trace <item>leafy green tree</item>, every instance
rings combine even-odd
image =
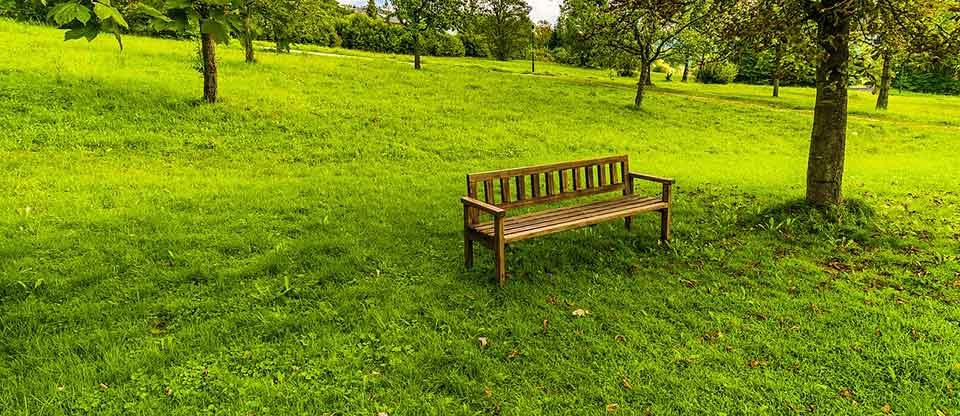
[[[253,21],[254,16],[260,11],[258,0],[241,0],[239,11],[241,18],[241,26],[237,29],[237,33],[244,47],[246,63],[256,63],[253,43],[259,32]]]
[[[769,59],[768,77],[773,88],[773,97],[779,97],[781,81],[791,73],[802,73],[815,58],[816,51],[814,39],[816,32],[816,27],[812,21],[806,18],[805,10],[793,0],[760,0],[751,15],[739,21],[733,21],[733,34],[744,43],[744,48],[759,52],[757,57]],[[727,33],[726,37],[730,37],[731,33]]]
[[[597,34],[598,23],[601,19],[601,5],[592,0],[565,0],[561,5],[557,23],[554,32],[558,40],[554,49],[564,48],[561,50],[569,55],[568,63],[584,67],[594,67],[599,65],[598,58],[605,56],[610,52],[601,50],[603,43],[599,41]]]
[[[414,61],[414,69],[421,69],[422,39],[425,32],[436,31],[443,31],[449,29],[453,23],[453,17],[457,10],[458,5],[455,0],[391,0],[394,10],[391,16],[396,18],[406,29],[411,35],[413,39]]]
[[[842,203],[842,182],[844,167],[847,118],[847,92],[850,76],[850,57],[851,29],[879,13],[883,13],[896,20],[912,17],[923,20],[912,24],[929,25],[931,16],[917,11],[936,9],[941,4],[941,0],[791,0],[786,7],[798,7],[803,9],[803,18],[815,22],[817,29],[816,42],[818,54],[817,63],[817,92],[807,172],[806,200],[817,207]]]
[[[530,7],[524,0],[485,0],[484,6],[485,16],[482,22],[484,32],[490,43],[492,53],[496,59],[504,61],[509,59],[519,50],[525,47],[528,41],[532,24],[529,18]]]
[[[103,33],[112,34],[116,39],[121,50],[123,49],[121,34],[124,29],[130,29],[126,20],[117,8],[111,5],[110,0],[74,0],[57,4],[49,10],[47,17],[54,22],[61,28],[66,30],[64,40],[71,40],[84,38],[91,41]],[[46,0],[41,0],[42,4],[46,5]]]
[[[598,22],[598,37],[609,46],[635,57],[639,64],[640,72],[634,104],[639,109],[642,105],[645,87],[650,84],[650,68],[657,59],[668,58],[675,52],[680,36],[685,32],[699,25],[704,25],[710,19],[719,20],[734,4],[735,0],[707,0],[701,1],[679,0],[611,0],[608,4],[600,8],[601,18]]]
[[[368,0],[368,2],[365,11],[367,16],[375,20],[378,16],[378,7],[375,0]]]
[[[148,16],[154,29],[159,31],[168,30],[184,32],[193,29],[199,30],[201,44],[200,49],[202,65],[204,101],[214,104],[218,98],[218,85],[216,59],[216,43],[225,43],[229,41],[229,34],[241,26],[240,9],[240,0],[167,0],[165,4],[165,13],[143,3],[137,3],[135,12]],[[50,10],[49,15],[60,27],[66,29],[65,40],[85,38],[90,41],[102,33],[114,34],[122,50],[121,32],[129,26],[118,9],[110,5],[109,0],[77,0],[58,4]]]

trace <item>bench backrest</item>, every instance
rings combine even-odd
[[[468,196],[505,209],[549,203],[609,192],[630,193],[625,185],[628,181],[629,164],[627,154],[596,159],[566,162],[477,173],[467,174],[467,192]]]

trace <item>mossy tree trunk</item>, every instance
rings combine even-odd
[[[844,166],[847,113],[847,94],[850,24],[850,17],[841,7],[846,0],[825,0],[822,5],[822,11],[816,18],[818,26],[817,42],[821,51],[816,72],[816,81],[817,93],[807,172],[806,191],[806,199],[811,205],[820,206],[842,203],[842,182]]]
[[[418,70],[421,69],[421,41],[419,32],[414,32],[414,68]]]
[[[243,44],[245,51],[245,63],[255,63],[255,54],[253,46],[253,34],[251,22],[251,16],[245,13],[243,21]]]
[[[782,55],[783,51],[782,46],[779,42],[775,49],[775,56],[771,75],[771,79],[773,87],[773,97],[779,97],[780,95],[781,68],[782,64]]]
[[[217,89],[218,91],[217,80],[216,48],[214,39],[212,33],[201,33],[201,50],[203,81],[203,96],[205,101],[209,103],[217,103]]]
[[[646,86],[651,85],[650,78],[650,67],[652,63],[651,61],[642,57],[641,62],[640,74],[637,85],[637,90],[634,103],[636,108],[641,108],[642,106]]]
[[[876,105],[876,110],[886,110],[888,107],[892,75],[891,74],[891,52],[885,48],[882,53],[882,61],[883,59],[881,77]]]

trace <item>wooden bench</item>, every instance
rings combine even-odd
[[[659,212],[661,216],[661,239],[669,242],[671,222],[671,193],[672,179],[630,172],[628,155],[467,174],[467,196],[461,198],[464,210],[464,248],[465,264],[468,269],[473,266],[473,242],[478,241],[491,248],[495,254],[497,280],[502,287],[506,280],[505,259],[505,246],[511,243],[553,233],[623,218],[629,230],[633,215],[648,212]],[[620,193],[618,197],[508,217],[508,210],[596,195],[604,193]],[[662,193],[659,197],[634,194],[634,182],[637,178],[662,184]],[[481,222],[480,213],[492,215],[492,220]]]

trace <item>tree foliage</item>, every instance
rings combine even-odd
[[[489,40],[490,49],[494,57],[499,60],[508,60],[525,47],[528,41],[533,25],[529,18],[530,7],[524,0],[486,0],[483,4],[485,15],[481,21],[483,32]]]
[[[396,18],[412,36],[414,55],[414,69],[421,69],[422,39],[424,33],[430,31],[444,31],[452,27],[453,21],[458,5],[456,0],[391,0],[394,11],[391,16]]]

